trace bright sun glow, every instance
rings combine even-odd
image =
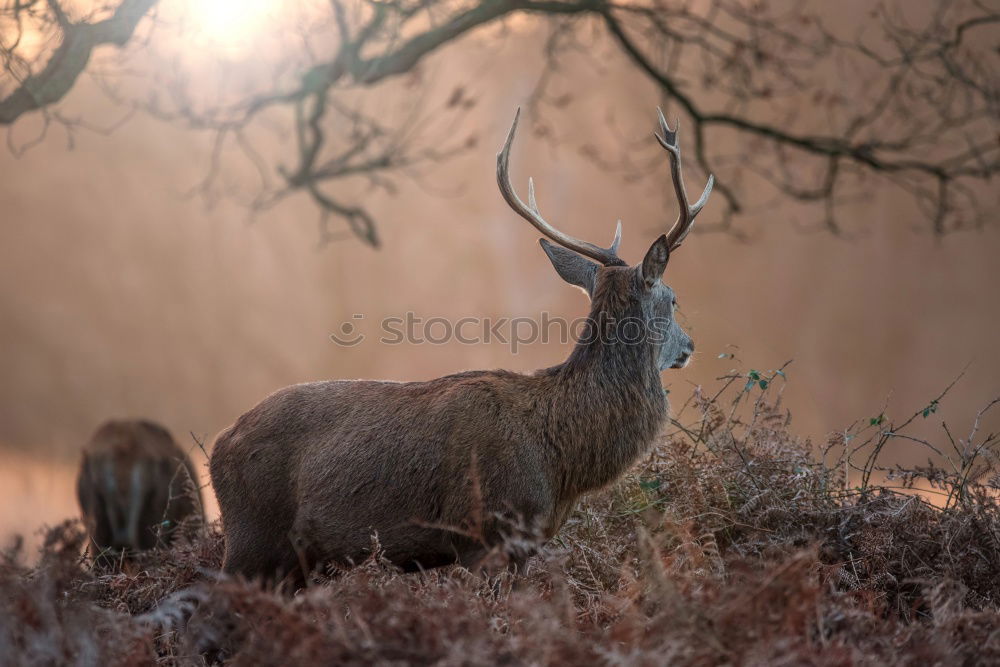
[[[255,39],[276,18],[282,7],[282,0],[189,0],[187,4],[187,16],[191,22],[191,26],[202,38],[216,46],[228,50],[240,50],[252,46]]]

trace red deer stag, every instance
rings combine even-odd
[[[128,559],[137,552],[169,542],[185,519],[195,516],[204,519],[196,472],[189,458],[164,428],[148,420],[107,421],[100,426],[84,448],[77,481],[78,499],[89,538],[89,549],[96,562],[106,565]]]
[[[673,319],[676,302],[673,291],[660,281],[671,252],[680,246],[711,192],[712,176],[699,200],[690,206],[682,179],[677,132],[669,128],[661,113],[659,142],[667,152],[680,215],[672,228],[653,243],[640,264],[629,267],[618,255],[621,224],[609,249],[568,236],[545,221],[538,210],[530,179],[527,205],[516,195],[509,178],[509,155],[517,126],[517,115],[497,159],[497,180],[504,200],[547,238],[539,241],[559,276],[588,293],[592,305],[586,329],[566,362],[528,375],[501,370],[469,371],[424,382],[324,381],[294,385],[271,394],[218,436],[210,461],[210,474],[220,505],[225,538],[224,571],[273,580],[286,576],[300,580],[307,570],[324,563],[355,563],[369,556],[375,533],[387,559],[407,569],[433,567],[455,562],[473,566],[492,548],[509,541],[512,525],[548,540],[558,532],[580,495],[611,483],[648,450],[666,420],[668,408],[659,373],[664,369],[685,367],[693,352],[693,342]],[[526,554],[513,554],[515,566]]]

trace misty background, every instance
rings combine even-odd
[[[102,421],[114,417],[146,417],[164,424],[195,457],[207,482],[200,447],[266,395],[288,384],[331,378],[425,379],[473,368],[503,368],[526,372],[561,362],[571,345],[535,343],[512,352],[506,344],[380,345],[376,322],[411,312],[423,318],[580,317],[588,311],[584,295],[558,279],[537,242],[538,233],[503,204],[495,185],[495,157],[517,106],[526,107],[512,159],[512,179],[523,194],[531,174],[545,218],[569,234],[603,245],[610,241],[616,219],[623,220],[622,256],[633,264],[676,217],[665,154],[644,179],[627,179],[580,154],[580,136],[601,155],[651,145],[657,105],[673,118],[669,101],[614,50],[600,50],[601,67],[572,60],[560,71],[574,102],[535,116],[530,105],[547,32],[543,21],[515,16],[503,27],[478,31],[425,60],[418,85],[407,79],[369,93],[386,114],[403,120],[410,105],[433,106],[460,86],[473,103],[458,126],[433,129],[442,139],[475,134],[476,144],[455,157],[423,167],[419,182],[402,178],[391,196],[362,182],[343,184],[376,218],[382,247],[374,249],[349,236],[323,243],[315,203],[299,194],[254,217],[240,201],[192,193],[209,169],[214,136],[140,114],[108,133],[81,131],[69,138],[57,128],[28,151],[0,150],[0,538],[76,515],[74,480],[78,450]],[[790,359],[783,399],[798,433],[819,443],[859,419],[916,412],[966,370],[925,428],[947,421],[964,434],[978,409],[1000,391],[998,230],[995,225],[939,236],[931,233],[915,208],[898,195],[878,194],[840,206],[849,233],[839,237],[817,229],[816,211],[762,197],[732,233],[696,233],[717,220],[723,207],[716,193],[663,279],[678,293],[682,321],[698,346],[691,366],[662,375],[674,405],[736,366],[772,370]],[[260,76],[263,45],[236,41],[211,49],[202,45],[187,54],[194,89],[209,89],[221,79]],[[95,82],[83,77],[59,107],[63,115],[111,119],[121,114]],[[329,337],[355,314],[363,314],[367,340],[354,347],[337,346]],[[243,163],[224,161],[218,178],[236,191],[255,176]],[[7,128],[16,146],[32,139],[42,126],[30,116]],[[138,71],[154,71],[162,54],[151,52],[134,62]],[[926,459],[924,450],[895,447],[900,462]],[[274,131],[262,141],[278,147],[292,138]],[[688,190],[700,191],[703,175],[688,171]],[[683,150],[693,140],[680,128]]]

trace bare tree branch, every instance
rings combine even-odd
[[[419,77],[423,60],[477,29],[525,13],[550,19],[555,27],[546,42],[531,114],[561,113],[575,99],[572,93],[549,93],[564,83],[562,62],[610,49],[657,86],[669,111],[683,114],[694,146],[692,167],[716,174],[725,210],[715,228],[731,231],[734,219],[753,209],[754,178],[785,199],[811,203],[821,211],[820,227],[834,234],[846,233],[837,209],[878,187],[906,193],[936,233],[995,222],[996,192],[989,185],[1000,170],[1000,86],[995,73],[1000,63],[988,33],[1000,24],[1000,8],[989,0],[928,3],[922,15],[902,0],[873,8],[854,36],[834,29],[825,3],[748,3],[738,0],[712,0],[702,3],[661,0],[332,0],[315,33],[301,32],[301,49],[280,76],[237,99],[193,99],[182,76],[160,86],[148,100],[120,99],[125,105],[192,129],[216,133],[207,176],[195,191],[213,197],[230,152],[251,164],[261,188],[248,202],[252,210],[268,209],[296,191],[308,195],[321,211],[322,230],[332,217],[344,222],[349,232],[374,247],[379,242],[373,215],[331,191],[334,184],[362,177],[374,188],[392,192],[395,176],[415,177],[427,166],[474,147],[475,136],[443,142],[428,139],[428,119],[447,115],[452,130],[475,101],[460,84],[442,105],[420,99],[401,120],[367,108],[368,90]],[[0,5],[0,96],[0,123],[9,124],[33,111],[44,120],[42,134],[16,151],[43,140],[50,121],[64,125],[68,133],[87,124],[55,109],[89,65],[92,50],[103,44],[125,45],[156,0],[122,0],[114,7],[97,6],[86,19],[73,19],[57,0],[17,0]],[[289,124],[281,110],[293,110],[291,166],[278,166],[254,139],[268,123]],[[615,160],[588,144],[580,152],[604,168],[621,170],[628,179],[650,171],[640,148]],[[28,23],[59,38],[43,64],[24,55]],[[310,35],[327,36],[324,46],[314,50]],[[730,156],[720,151],[728,144],[742,147]]]
[[[110,17],[95,23],[71,21],[57,0],[49,0],[47,4],[62,33],[61,42],[42,70],[21,80],[18,87],[0,101],[0,124],[9,125],[26,113],[46,107],[62,100],[71,89],[80,75],[86,68],[94,48],[106,44],[122,47],[129,41],[141,19],[152,9],[157,0],[123,0]],[[14,3],[14,11],[24,9],[24,3]]]

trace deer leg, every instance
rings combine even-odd
[[[223,571],[229,574],[237,574],[249,579],[259,579],[278,585],[288,576],[301,576],[301,581],[305,578],[298,555],[293,547],[292,541],[287,534],[283,535],[270,531],[259,531],[245,525],[242,530],[232,528],[227,532]]]

